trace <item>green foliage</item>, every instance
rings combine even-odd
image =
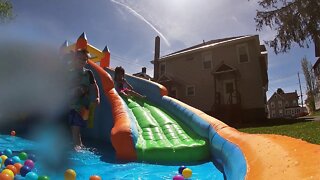
[[[9,20],[13,17],[12,9],[13,9],[12,3],[6,0],[0,0],[0,22],[5,22]]]
[[[300,139],[316,144],[320,144],[320,138],[319,134],[320,130],[320,121],[304,121],[306,122],[301,122],[297,123],[282,125],[278,125],[266,127],[262,127],[246,128],[238,129],[239,131],[254,134],[275,134],[288,136]]]
[[[319,42],[320,34],[320,15],[319,11],[320,7],[320,0],[262,0],[258,1],[258,2],[262,10],[257,10],[256,18],[255,18],[257,30],[261,31],[264,26],[270,27],[272,29],[278,31],[274,39],[264,42],[273,48],[275,53],[283,52],[287,52],[291,47],[291,43],[297,43],[301,47],[308,47],[312,39],[315,42]]]

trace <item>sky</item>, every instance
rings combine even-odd
[[[8,23],[0,24],[0,41],[21,41],[33,43],[42,43],[58,49],[64,41],[75,42],[82,32],[86,32],[89,43],[101,50],[107,45],[111,53],[111,67],[123,66],[129,74],[140,72],[143,66],[147,67],[147,73],[153,77],[153,66],[150,62],[154,55],[154,38],[159,35],[161,39],[161,56],[207,41],[215,39],[235,36],[259,34],[261,44],[274,37],[275,32],[267,28],[257,33],[254,19],[258,5],[257,0],[160,0],[65,0],[12,0],[13,5],[14,19]],[[298,77],[297,73],[300,72],[303,93],[305,94],[306,86],[300,63],[301,59],[305,56],[313,65],[315,61],[313,44],[308,48],[301,48],[296,45],[287,53],[275,55],[271,48],[267,47],[269,61],[268,65],[269,87],[267,94],[268,98],[280,87],[286,92],[299,91]]]

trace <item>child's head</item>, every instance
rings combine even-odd
[[[124,76],[125,72],[125,70],[120,66],[118,67],[116,67],[115,70],[114,80],[117,81],[122,80]]]

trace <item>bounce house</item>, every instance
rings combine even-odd
[[[276,135],[250,134],[242,133],[215,118],[208,115],[199,110],[168,96],[166,88],[154,82],[129,75],[125,77],[136,91],[147,96],[147,100],[122,99],[115,90],[113,80],[114,71],[110,66],[110,53],[108,49],[101,51],[88,44],[86,37],[82,33],[76,44],[64,47],[69,51],[75,48],[85,48],[97,57],[89,62],[89,67],[94,73],[99,83],[104,101],[95,111],[92,129],[87,130],[86,135],[110,138],[118,159],[130,161],[145,161],[153,163],[166,162],[181,162],[210,161],[221,166],[226,179],[320,179],[320,146],[308,143],[304,141],[284,136]],[[96,63],[100,61],[100,66]]]
[[[242,133],[213,117],[176,99],[169,97],[166,88],[160,84],[127,74],[124,76],[138,93],[146,95],[146,99],[122,98],[115,89],[113,80],[114,69],[110,67],[110,53],[107,47],[102,51],[89,44],[84,32],[75,44],[69,45],[65,43],[61,48],[61,52],[65,53],[79,49],[85,49],[96,57],[88,61],[87,68],[92,69],[100,90],[101,103],[95,107],[91,107],[88,123],[88,128],[84,129],[83,136],[111,142],[117,159],[126,162],[144,162],[152,164],[180,164],[200,162],[208,162],[214,164],[223,175],[223,179],[320,179],[320,146],[297,139],[278,135],[250,134]]]

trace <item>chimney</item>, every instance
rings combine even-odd
[[[146,67],[143,67],[142,69],[142,73],[145,74],[146,74]]]
[[[159,77],[158,78],[159,74],[159,65],[160,49],[160,37],[158,36],[156,36],[155,41],[154,59],[154,80],[157,81]]]

